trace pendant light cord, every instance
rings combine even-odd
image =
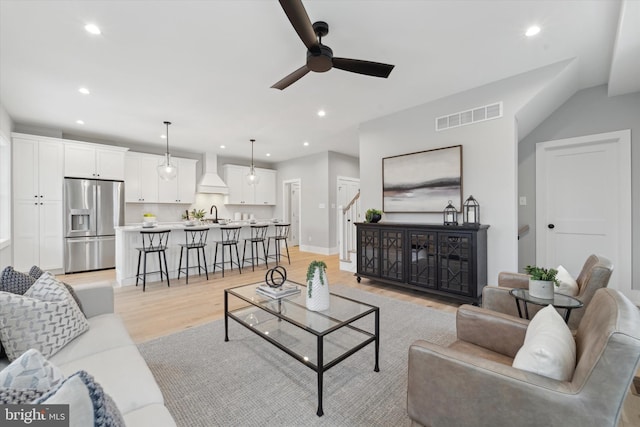
[[[252,152],[251,159],[251,173],[254,174],[255,167],[254,164],[254,145],[255,139],[251,139],[252,149],[251,147]]]
[[[171,122],[165,121],[164,123],[166,126],[166,133],[167,147],[166,154],[169,154],[169,134],[168,129]]]

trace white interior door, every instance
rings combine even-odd
[[[300,214],[300,182],[294,182],[289,185],[290,191],[290,205],[289,203],[290,211],[290,232],[288,242],[288,246],[299,246]]]
[[[536,265],[554,268],[561,264],[576,278],[589,254],[598,254],[610,259],[614,265],[614,271],[608,286],[619,290],[636,302],[640,303],[640,290],[632,290],[631,274],[631,191],[630,130],[537,143],[536,151]]]
[[[302,225],[301,198],[301,180],[299,179],[284,180],[282,184],[283,196],[283,215],[284,221],[290,223],[289,237],[286,242],[290,246],[299,246]]]

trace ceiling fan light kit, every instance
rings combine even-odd
[[[159,177],[165,181],[169,181],[175,179],[177,175],[177,168],[175,164],[172,160],[169,151],[169,135],[168,128],[171,122],[165,121],[164,123],[166,127],[166,135],[167,147],[164,159],[162,163],[157,167]]]
[[[334,57],[332,49],[322,43],[322,38],[329,33],[329,25],[323,21],[318,21],[312,24],[301,0],[280,0],[280,4],[300,38],[307,48],[307,57],[306,64],[274,84],[272,88],[283,90],[304,76],[310,71],[319,72],[325,72],[334,67],[345,71],[382,78],[387,78],[393,69],[394,65],[362,60]]]

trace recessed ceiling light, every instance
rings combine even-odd
[[[220,145],[221,150],[222,149],[225,149],[227,147],[224,145]]]
[[[270,153],[266,153],[266,156],[269,157],[272,155]]]
[[[99,35],[101,34],[101,30],[100,29],[97,25],[93,24],[88,24],[84,26],[85,30],[91,34],[95,35]]]
[[[80,125],[84,125],[84,121],[82,120],[76,120],[76,123]]]
[[[326,114],[327,113],[323,110],[319,110],[317,114],[318,114],[319,117],[324,117]]]
[[[162,139],[166,139],[166,135],[165,134],[161,134],[163,135],[160,135],[161,140]]]
[[[542,29],[538,26],[535,25],[530,27],[526,30],[525,34],[527,37],[531,37],[537,35],[541,30]]]
[[[85,95],[89,95],[90,93],[90,92],[87,88],[83,87],[81,87],[77,90],[81,93]]]
[[[305,146],[309,146],[309,142],[306,141],[302,144]]]

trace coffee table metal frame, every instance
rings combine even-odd
[[[527,303],[537,304],[535,305],[545,306],[550,304],[557,308],[565,309],[564,319],[567,324],[572,310],[573,309],[581,308],[584,304],[578,299],[568,295],[555,293],[553,299],[544,299],[531,296],[528,290],[519,288],[509,290],[509,294],[513,296],[518,310],[519,317],[522,318],[529,319],[529,315]],[[523,301],[525,316],[523,316],[520,304],[520,301]]]
[[[224,290],[225,328],[225,342],[229,342],[228,331],[228,319],[232,318],[237,322],[310,368],[317,373],[318,404],[317,415],[323,416],[323,376],[324,372],[373,342],[375,346],[375,360],[374,371],[379,373],[379,308],[359,301],[331,293],[331,299],[339,298],[343,302],[349,302],[367,309],[344,319],[337,319],[331,315],[331,308],[323,312],[312,312],[306,309],[305,300],[306,287],[298,283],[287,281],[301,287],[301,293],[290,297],[274,299],[258,294],[255,290],[260,283],[245,285],[229,288]],[[280,342],[243,320],[239,314],[246,310],[249,306],[253,306],[278,318],[277,322],[284,321],[315,336],[316,340],[316,358],[317,363],[313,363],[306,357],[297,353]],[[324,363],[324,349],[325,339],[335,332],[345,327],[358,334],[362,334],[364,340],[343,353],[334,358],[329,363]],[[290,304],[325,318],[330,322],[335,322],[334,326],[318,331],[296,319],[289,316],[283,308],[283,303]],[[372,314],[374,315],[374,334],[353,325],[354,322]],[[229,294],[251,305],[229,311],[229,306]],[[251,293],[253,287],[253,297],[248,297]],[[278,309],[273,309],[276,304]]]

